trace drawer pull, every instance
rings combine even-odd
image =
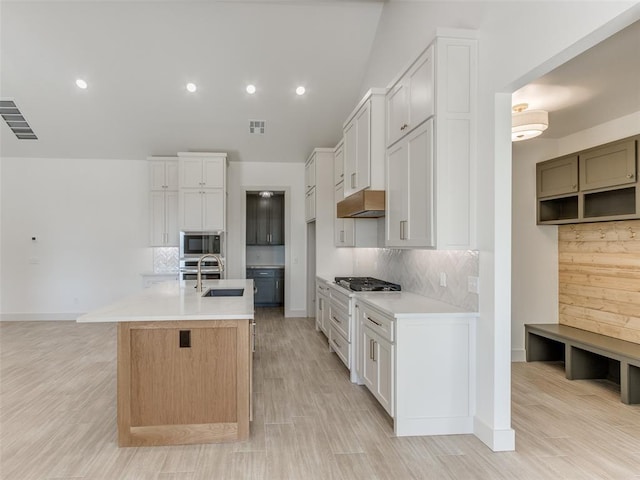
[[[336,322],[340,324],[342,323],[341,320],[338,319],[334,316],[332,316],[332,319]]]
[[[376,325],[380,327],[382,327],[382,324],[377,322],[371,318],[367,316],[366,318],[371,322]]]
[[[338,342],[334,339],[332,339],[332,341],[337,348],[340,349],[342,348]]]

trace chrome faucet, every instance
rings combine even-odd
[[[198,259],[197,266],[196,292],[202,292],[202,272],[201,272],[203,260],[209,257],[216,259],[218,264],[218,271],[221,277],[224,270],[224,265],[222,260],[220,256],[216,254],[205,254]]]

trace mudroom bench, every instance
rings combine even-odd
[[[622,402],[626,404],[640,404],[640,344],[634,343],[560,324],[525,324],[526,361],[564,361],[566,378],[571,380],[580,379],[608,379],[620,384]]]

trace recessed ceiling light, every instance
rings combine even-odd
[[[187,83],[186,88],[188,92],[192,93],[196,92],[197,88],[197,86],[193,83]]]
[[[82,79],[76,79],[75,84],[76,82],[77,87],[83,89],[87,89],[88,85],[86,81]]]
[[[250,84],[251,85],[247,85],[246,89],[247,93],[252,94],[254,94],[256,91],[256,87],[254,85]]]
[[[295,91],[297,95],[301,96],[302,95],[306,92],[306,90],[304,86],[298,86]]]

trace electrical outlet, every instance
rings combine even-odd
[[[447,285],[447,277],[445,272],[440,272],[439,275],[439,285],[442,287],[446,287]]]
[[[479,277],[473,276],[468,276],[468,292],[473,293],[479,294]]]

